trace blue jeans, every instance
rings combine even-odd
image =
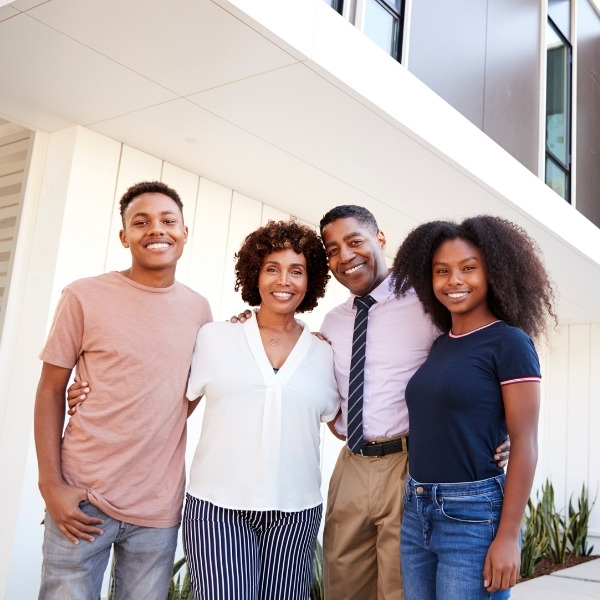
[[[115,589],[114,600],[126,600],[140,598],[147,600],[165,600],[171,580],[179,526],[168,528],[156,528],[137,526],[113,519],[88,502],[80,504],[80,509],[88,515],[104,519],[104,523],[100,527],[105,532],[92,542],[82,540],[76,545],[64,536],[46,511],[43,550],[42,581],[38,600],[98,600],[111,549],[114,545],[115,570],[114,575]]]
[[[450,484],[427,484],[417,482],[409,476],[405,488],[405,504],[401,540],[401,562],[405,600],[476,600],[491,599],[498,600],[509,598],[510,590],[501,591],[491,594],[483,587],[483,568],[488,549],[497,532],[502,507],[505,475],[480,481]]]

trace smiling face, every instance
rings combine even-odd
[[[288,248],[280,251],[274,252],[266,256],[259,273],[258,286],[261,299],[261,312],[266,310],[279,314],[294,314],[304,298],[307,291],[308,281],[306,258],[303,254],[298,254],[292,249]]]
[[[464,239],[456,238],[442,243],[432,257],[432,283],[435,296],[451,313],[453,331],[458,334],[462,331],[456,331],[457,327],[468,331],[487,324],[495,319],[489,308],[487,299],[488,283],[484,259],[479,249]]]
[[[159,279],[163,282],[174,278],[176,263],[182,254],[188,231],[183,222],[183,216],[179,207],[170,197],[160,193],[145,193],[134,198],[127,207],[123,216],[124,228],[119,234],[123,246],[130,249],[132,256],[131,278],[152,287],[154,280]]]
[[[385,241],[385,235],[380,231],[374,234],[352,217],[338,219],[326,225],[322,231],[322,237],[327,253],[330,271],[337,280],[354,294],[358,296],[365,296],[374,290],[388,275],[388,268],[384,257]]]

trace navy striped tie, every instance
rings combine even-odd
[[[364,372],[366,338],[368,319],[368,312],[370,308],[376,301],[371,296],[355,297],[354,304],[358,309],[355,317],[349,383],[348,408],[347,440],[348,446],[352,452],[359,453],[364,446],[362,412],[363,402]]]

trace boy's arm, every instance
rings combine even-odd
[[[102,530],[95,526],[103,523],[102,519],[89,517],[79,509],[79,503],[87,499],[87,490],[67,484],[62,477],[61,462],[61,445],[65,414],[65,390],[72,370],[44,363],[37,390],[34,413],[34,433],[39,472],[39,488],[46,505],[46,509],[63,534],[74,543],[78,544],[80,539],[94,541],[93,535],[102,535]]]

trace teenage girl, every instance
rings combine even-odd
[[[537,458],[537,435],[541,377],[538,357],[532,339],[543,334],[550,316],[555,322],[552,287],[535,245],[525,231],[507,220],[490,216],[478,216],[458,224],[444,221],[429,222],[414,229],[399,249],[393,265],[397,294],[416,293],[442,334],[434,343],[428,358],[407,384],[406,394],[410,423],[410,457],[401,540],[403,586],[406,600],[470,600],[507,598],[518,577],[520,565],[519,533],[525,507],[530,494]],[[511,453],[506,475],[491,459],[497,446],[509,433],[511,441]]]

